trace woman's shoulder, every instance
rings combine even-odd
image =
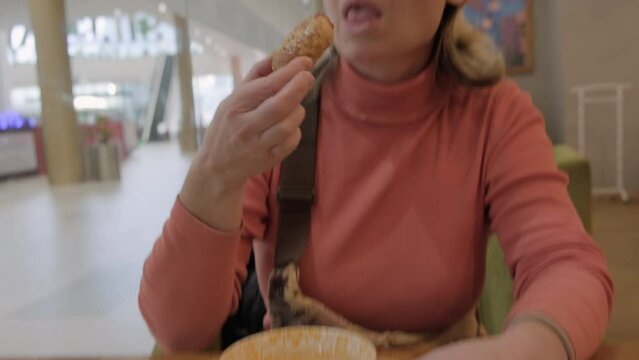
[[[508,78],[502,78],[494,83],[480,86],[476,85],[456,84],[452,85],[452,97],[456,100],[472,100],[483,101],[500,100],[516,98],[530,98],[529,94],[524,91],[516,82]]]
[[[507,113],[524,110],[527,112],[538,112],[535,106],[530,95],[511,79],[503,78],[492,84],[483,86],[476,86],[459,84],[453,86],[449,103],[453,108],[462,109],[474,112],[476,115],[480,113],[487,114]],[[487,117],[492,118],[492,116]]]

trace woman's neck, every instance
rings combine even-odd
[[[347,60],[354,70],[355,70],[361,75],[370,80],[382,83],[394,83],[410,79],[420,73],[427,65],[431,56],[432,46],[424,49],[420,49],[412,53],[404,54],[389,54],[389,56],[359,60]]]
[[[372,125],[391,126],[398,126],[427,119],[440,107],[448,92],[446,88],[435,82],[435,70],[432,64],[426,66],[418,73],[408,79],[391,83],[382,83],[364,76],[351,66],[347,59],[341,58],[333,74],[324,88],[327,92],[327,99],[331,98],[340,112],[339,119],[354,120]]]

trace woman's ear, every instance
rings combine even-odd
[[[460,7],[464,5],[467,1],[465,0],[446,0],[447,4],[457,7]]]

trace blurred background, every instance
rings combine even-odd
[[[321,0],[1,0],[0,5],[0,356],[82,356],[145,355],[154,343],[137,309],[137,292],[142,265],[166,219],[197,147],[217,108],[251,66],[271,52],[295,24],[322,9]],[[632,30],[639,3],[635,0],[615,0],[614,4],[595,0],[488,0],[468,2],[467,18],[496,39],[509,59],[509,76],[527,90],[545,117],[549,136],[555,144],[572,148],[586,161],[589,187],[594,197],[588,199],[595,238],[604,248],[617,283],[617,301],[609,336],[618,339],[639,339],[639,207],[637,200],[639,189],[639,32]]]

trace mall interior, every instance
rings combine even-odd
[[[192,161],[218,107],[253,66],[279,46],[287,33],[300,21],[323,10],[323,0],[1,0],[0,5],[0,357],[146,356],[155,343],[139,311],[137,298],[143,263],[162,229]],[[632,31],[639,8],[637,0],[614,0],[614,5],[598,0],[469,0],[466,6],[468,19],[503,44],[509,77],[528,93],[543,114],[559,167],[569,173],[571,196],[580,215],[605,255],[616,286],[614,306],[606,340],[639,342],[639,143],[639,32]]]

